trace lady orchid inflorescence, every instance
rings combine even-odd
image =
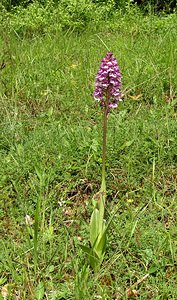
[[[110,108],[116,108],[119,101],[121,101],[121,95],[120,91],[121,85],[121,75],[118,63],[111,52],[108,52],[104,58],[103,58],[101,63],[100,68],[96,76],[96,84],[95,82],[96,87],[94,93],[94,98],[99,101],[100,101],[100,106],[103,106],[107,108],[107,112],[109,112]]]

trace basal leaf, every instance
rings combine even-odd
[[[98,237],[99,233],[99,211],[96,207],[93,211],[92,216],[91,214],[90,227],[90,241],[92,246],[92,248],[95,243]]]

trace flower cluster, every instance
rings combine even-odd
[[[99,71],[98,72],[96,78],[96,87],[94,93],[94,98],[99,101],[100,101],[100,106],[106,106],[108,110],[112,107],[114,108],[117,107],[118,101],[121,101],[121,95],[120,91],[121,85],[121,75],[119,67],[116,59],[114,58],[113,53],[109,52],[108,52],[104,58],[102,60]]]

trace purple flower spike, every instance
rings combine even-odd
[[[114,58],[113,53],[109,52],[108,52],[104,58],[103,58],[101,63],[100,68],[96,76],[96,81],[95,85],[96,87],[94,93],[94,98],[100,102],[100,106],[103,106],[107,108],[107,112],[109,112],[110,108],[116,108],[119,101],[121,101],[121,91],[120,93],[121,85],[121,75],[119,67],[116,59]]]

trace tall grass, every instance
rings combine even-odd
[[[43,35],[34,34],[30,37],[26,37],[13,30],[9,34],[4,30],[1,35],[0,108],[1,121],[0,140],[0,154],[1,160],[0,173],[1,205],[0,209],[2,234],[1,255],[1,286],[9,292],[9,299],[82,299],[86,298],[91,299],[126,299],[126,292],[129,288],[137,290],[139,299],[176,299],[176,175],[177,153],[176,92],[176,42],[175,29],[176,16],[170,16],[163,19],[136,15],[136,21],[132,14],[123,16],[120,23],[115,17],[114,22],[106,22],[104,27],[96,31],[89,28],[82,34],[72,30],[51,32],[50,30]],[[98,70],[100,59],[106,53],[108,48],[112,51],[119,62],[123,76],[124,101],[120,104],[119,110],[110,113],[108,125],[108,157],[107,161],[108,209],[106,214],[116,213],[109,235],[108,254],[99,273],[95,276],[85,265],[85,258],[79,247],[80,240],[87,241],[88,233],[88,224],[91,211],[90,199],[98,191],[100,180],[101,156],[101,121],[102,115],[92,97],[95,75]],[[34,222],[38,217],[40,222],[36,228]],[[27,214],[31,218],[31,222],[25,222]]]

